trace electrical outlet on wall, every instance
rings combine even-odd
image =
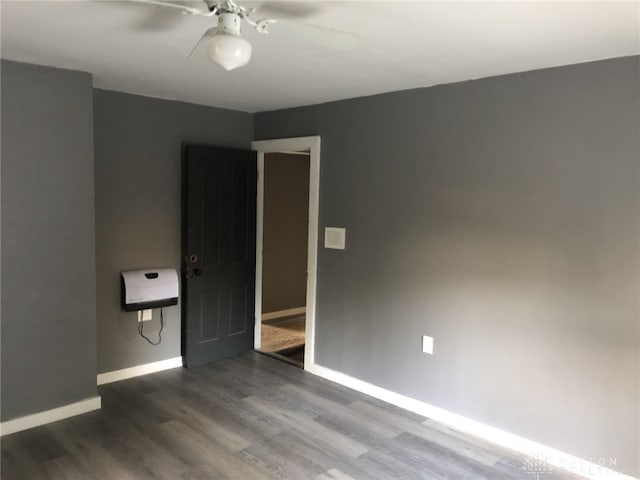
[[[337,227],[325,227],[325,233],[324,246],[325,248],[343,250],[345,249],[346,229]]]
[[[422,350],[423,352],[428,354],[433,355],[433,337],[432,337],[424,335],[422,337]]]
[[[148,321],[152,320],[152,309],[144,309],[146,310],[138,311],[138,322]]]

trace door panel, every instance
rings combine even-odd
[[[212,340],[217,340],[219,337],[219,297],[219,293],[217,294],[202,294],[200,297],[200,314],[199,318],[200,332],[200,336],[199,340],[202,342]]]
[[[190,367],[253,350],[255,287],[255,244],[257,169],[255,152],[206,146],[186,146],[186,171],[184,215],[186,219],[183,246],[184,267],[183,272],[183,353],[186,365]]]
[[[234,289],[231,293],[231,310],[229,330],[229,335],[237,335],[244,334],[247,330],[247,323],[246,319],[248,318],[247,306],[248,296],[247,288]]]

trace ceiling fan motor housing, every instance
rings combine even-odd
[[[230,12],[220,12],[218,15],[218,27],[217,32],[219,33],[231,35],[241,35],[241,24],[242,20],[240,16],[236,13]]]

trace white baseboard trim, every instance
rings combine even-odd
[[[36,427],[81,414],[100,409],[101,407],[101,396],[96,396],[81,401],[59,407],[53,409],[32,414],[17,418],[0,423],[0,436],[3,436]]]
[[[183,366],[182,357],[178,356],[173,358],[136,366],[114,371],[102,373],[97,375],[97,385],[101,385],[115,382],[126,379],[144,375]]]
[[[637,478],[617,472],[606,466],[597,464],[518,436],[481,423],[443,409],[394,392],[317,364],[313,363],[306,370],[313,374],[410,411],[484,439],[498,445],[502,446],[531,457],[537,464],[542,461],[556,468],[568,471],[592,480],[638,480]]]
[[[297,315],[306,314],[306,308],[304,305],[303,307],[299,307],[283,310],[263,313],[261,317],[262,320],[268,320],[290,316]]]

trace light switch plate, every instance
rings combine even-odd
[[[433,337],[432,337],[424,335],[422,337],[422,351],[425,353],[433,355]]]
[[[345,248],[346,232],[346,228],[330,227],[325,227],[325,232],[324,247],[326,248],[344,250]]]

